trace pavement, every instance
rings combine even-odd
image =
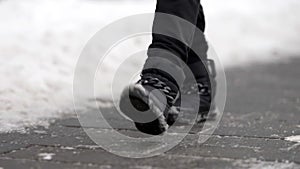
[[[58,169],[62,168],[79,169],[119,169],[127,168],[138,169],[159,169],[163,168],[178,169],[191,168],[220,169],[242,169],[246,168],[259,169],[300,169],[300,145],[299,141],[300,131],[300,68],[300,59],[293,59],[278,63],[254,64],[239,68],[233,68],[226,70],[228,87],[227,101],[224,114],[218,127],[211,137],[203,145],[195,142],[195,134],[192,130],[179,145],[159,156],[141,159],[132,159],[118,156],[110,153],[95,144],[86,134],[75,116],[67,116],[61,119],[54,120],[48,128],[41,127],[29,128],[27,133],[6,133],[0,134],[0,169],[25,169],[29,168],[46,169]],[[112,119],[113,127],[124,134],[133,135],[139,133],[130,122],[118,119],[114,114],[115,110],[108,107],[107,109]],[[94,126],[83,126],[92,128]]]

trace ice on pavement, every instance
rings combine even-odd
[[[53,153],[39,153],[38,155],[41,159],[49,161],[52,160],[52,159],[55,154]]]
[[[119,1],[83,0],[5,0],[0,2],[0,76],[1,80],[0,87],[0,132],[6,132],[16,130],[23,131],[25,126],[48,125],[48,119],[59,117],[66,113],[73,113],[72,94],[72,81],[76,60],[85,44],[99,29],[117,19],[134,14],[154,12],[155,0]],[[202,0],[207,19],[207,35],[225,66],[244,66],[256,61],[263,62],[286,60],[290,57],[295,56],[300,52],[299,44],[300,18],[300,0],[295,0]],[[101,92],[109,91],[104,88]],[[137,48],[135,45],[130,47]]]
[[[297,142],[300,143],[300,135],[296,135],[294,136],[286,137],[285,140],[293,142]]]

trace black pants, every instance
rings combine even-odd
[[[185,39],[177,39],[167,36],[161,34],[153,33],[153,38],[152,43],[149,47],[149,51],[152,49],[163,49],[168,51],[175,55],[183,61],[190,69],[196,78],[203,76],[203,73],[205,70],[204,66],[200,60],[207,59],[206,53],[208,48],[206,41],[202,40],[206,38],[204,38],[203,34],[196,36],[194,32],[190,31],[187,33],[194,37],[192,41],[188,45],[184,43]],[[191,23],[203,32],[204,32],[205,28],[205,19],[203,9],[200,0],[157,0],[156,14],[153,25],[154,32],[157,32],[157,29],[168,29],[167,32],[174,32],[174,34],[181,34],[183,31],[183,25],[177,23],[176,24],[177,20],[169,19],[163,19],[157,14],[160,13],[174,15],[183,19]],[[196,55],[188,46],[195,46],[192,48],[201,48],[201,56]],[[148,57],[160,57],[158,53],[156,52],[148,52]],[[184,69],[185,68],[178,64],[178,68]],[[147,60],[145,64],[147,66]],[[187,78],[183,76],[183,79]]]

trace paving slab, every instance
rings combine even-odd
[[[38,154],[45,153],[50,153],[54,154],[52,161],[56,162],[67,163],[76,163],[88,165],[103,166],[109,166],[112,168],[165,168],[218,168],[239,168],[237,167],[245,168],[248,166],[262,164],[269,167],[272,166],[283,166],[291,168],[299,167],[299,165],[292,163],[267,162],[263,162],[258,160],[251,159],[247,160],[243,160],[222,158],[206,158],[197,156],[169,155],[163,155],[161,156],[143,159],[132,159],[116,156],[105,151],[101,149],[75,149],[77,150],[64,149],[57,147],[45,147],[35,146],[20,152],[10,154],[9,157],[14,158],[23,158],[28,157],[32,160],[41,160]]]
[[[214,157],[236,159],[245,159],[243,160],[252,159],[256,159],[264,161],[271,161],[288,162],[292,161],[293,162],[300,163],[300,144],[278,139],[254,138],[235,137],[227,136],[223,137],[219,136],[213,136],[203,144],[197,144],[197,142],[191,140],[189,141],[184,141],[166,154],[174,154],[190,156],[195,156]]]
[[[84,165],[78,163],[76,164],[67,164],[59,162],[55,162],[39,161],[32,160],[18,159],[0,159],[0,168],[4,169],[8,168],[15,169],[39,169],[94,169],[109,168],[106,166],[94,166],[90,164]]]

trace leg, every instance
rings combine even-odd
[[[204,35],[205,25],[205,18],[202,6],[200,4],[199,12],[196,27],[202,31],[195,32],[192,47],[193,49],[197,50],[197,55],[193,50],[189,50],[187,63],[188,67],[193,73],[194,77],[189,78],[196,78],[198,88],[192,87],[195,86],[189,83],[190,79],[188,78],[185,79],[187,86],[184,86],[188,93],[193,93],[197,92],[200,97],[200,102],[199,113],[202,117],[206,116],[210,108],[214,110],[214,105],[213,100],[215,93],[215,85],[216,87],[214,61],[207,59],[208,44],[206,40]]]
[[[188,57],[187,64],[193,73],[196,79],[197,80],[203,78],[203,77],[207,77],[207,73],[204,65],[201,61],[206,62],[207,59],[207,55],[208,45],[205,38],[204,34],[205,28],[205,18],[202,6],[200,5],[197,21],[197,25],[196,23],[197,28],[201,30],[203,32],[201,33],[199,32],[195,34],[193,41],[192,46],[193,49],[197,49],[200,56],[197,55],[194,51],[190,50],[188,52]]]
[[[157,0],[156,14],[153,25],[153,39],[152,43],[149,47],[148,54],[149,58],[154,57],[159,57],[164,58],[169,60],[173,63],[178,66],[173,71],[184,79],[184,74],[182,70],[183,66],[175,60],[179,59],[186,63],[189,49],[186,44],[192,45],[193,40],[195,27],[187,28],[192,30],[186,30],[186,25],[182,25],[178,20],[172,17],[168,18],[161,17],[158,13],[170,14],[181,18],[193,24],[191,25],[196,25],[198,18],[199,9],[200,5],[200,0]],[[143,73],[147,72],[146,67],[152,67],[159,63],[152,63],[147,59]],[[167,51],[178,57],[174,60],[174,56],[170,56],[163,52],[156,52],[155,49],[162,49]],[[160,34],[156,34],[155,32],[167,32],[172,35],[173,35],[179,38],[175,39],[171,37]]]

